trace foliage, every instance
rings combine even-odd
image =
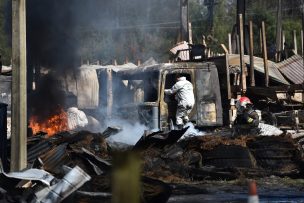
[[[7,26],[9,19],[5,11],[8,7],[9,0],[1,0],[0,3],[0,53],[2,56],[2,61],[4,65],[10,65],[11,61],[11,48],[9,36],[10,34],[8,30]]]
[[[110,1],[90,0],[73,0],[73,4],[68,0],[55,1],[51,0],[27,0],[27,29],[29,62],[50,66],[68,66],[81,59],[93,61],[100,60],[104,64],[110,64],[115,59],[121,64],[127,59],[135,63],[139,60],[145,60],[152,56],[161,62],[166,62],[169,58],[169,51],[177,42],[180,26],[179,1],[173,0],[114,0]],[[213,16],[213,28],[210,27],[208,8],[205,0],[189,0],[189,15],[193,31],[193,43],[200,43],[203,35],[212,37],[207,43],[214,52],[223,52],[220,44],[228,44],[228,33],[231,33],[236,20],[236,0],[215,0]],[[265,21],[267,43],[269,47],[275,45],[276,21],[276,8],[277,0],[247,0],[247,14],[245,23],[252,19],[254,25],[255,53],[259,54],[259,31],[262,21]],[[283,0],[283,29],[286,35],[286,41],[291,43],[291,31],[295,29],[300,37],[301,24],[300,1],[293,1]],[[11,56],[10,39],[10,34],[7,28],[10,13],[7,5],[12,2],[8,0],[0,0],[0,48],[5,64],[9,64]],[[298,36],[298,45],[301,42]]]

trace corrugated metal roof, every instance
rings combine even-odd
[[[304,73],[303,58],[299,55],[295,55],[277,64],[275,64],[276,66],[285,77],[295,84],[302,84],[304,81]]]
[[[42,141],[38,143],[33,146],[28,150],[27,159],[29,162],[33,162],[34,161],[40,156],[48,151],[52,148],[52,143],[47,140],[42,140]]]
[[[272,79],[278,82],[289,85],[289,83],[283,76],[276,66],[277,65],[273,62],[268,60],[269,76]],[[263,58],[258,57],[254,57],[254,66],[255,70],[259,72],[264,74],[264,65]],[[230,54],[229,57],[229,65],[238,65],[239,67],[240,61],[240,56],[236,54]],[[244,63],[246,64],[250,64],[250,59],[248,55],[245,55],[244,58]]]
[[[42,155],[40,158],[42,162],[43,166],[44,169],[51,172],[56,172],[60,171],[61,167],[65,162],[68,156],[66,150],[68,143],[64,143],[58,146],[55,146],[50,150]]]

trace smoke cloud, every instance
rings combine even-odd
[[[103,63],[110,63],[114,58],[123,63],[126,57],[130,60],[138,61],[136,59],[145,60],[152,56],[155,58],[161,58],[169,51],[163,49],[169,44],[174,44],[177,37],[179,26],[179,1],[173,0],[102,0],[38,0],[27,0],[27,31],[29,60],[31,64],[37,64],[50,67],[59,71],[79,66],[80,58],[94,60],[101,59]]]
[[[130,123],[125,120],[113,120],[109,122],[109,126],[111,126],[111,124],[118,126],[122,128],[122,131],[108,138],[107,141],[111,142],[115,142],[124,143],[130,145],[135,145],[137,142],[142,136],[144,132],[144,131],[148,129],[147,127],[137,122],[132,124],[133,123]]]
[[[103,65],[111,64],[113,59],[117,59],[119,64],[123,63],[127,57],[130,62],[144,61],[149,58],[153,57],[160,62],[168,61],[167,48],[176,43],[179,27],[179,1],[173,0],[74,0],[27,0],[27,25],[28,73],[31,74],[33,68],[45,67],[51,70],[53,75],[48,77],[41,77],[36,85],[37,89],[29,95],[29,102],[31,109],[31,113],[44,119],[57,112],[59,106],[65,106],[65,101],[64,96],[56,80],[59,76],[71,74],[75,74],[82,61],[88,59],[92,62],[100,60]],[[117,122],[123,126],[124,131],[117,135],[121,141],[134,144],[144,131],[146,127],[137,123],[133,125],[122,122]],[[100,89],[106,87],[103,80],[100,85]],[[118,99],[123,100],[123,98],[114,98],[114,101]]]
[[[59,114],[61,109],[64,107],[65,101],[65,96],[63,91],[62,91],[58,81],[57,81],[55,76],[51,74],[49,74],[40,78],[40,79],[37,84],[37,89],[29,95],[29,106],[31,115],[35,115],[39,121],[43,122],[44,121],[50,117],[54,115]]]

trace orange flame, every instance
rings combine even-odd
[[[30,120],[29,121],[29,126],[32,130],[34,135],[38,133],[39,132],[44,132],[48,134],[48,136],[51,136],[59,132],[68,130],[68,120],[67,113],[65,112],[61,109],[59,113],[55,115],[50,117],[50,118],[43,122],[39,121],[37,116],[31,116]]]

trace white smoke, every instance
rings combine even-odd
[[[140,138],[141,138],[144,133],[144,131],[148,129],[148,127],[137,122],[133,124],[130,123],[124,120],[113,120],[108,123],[108,126],[114,125],[119,127],[122,128],[122,131],[117,134],[114,135],[107,138],[108,143],[109,142],[117,142],[126,144],[131,145],[135,145]]]
[[[185,126],[184,128],[189,127],[188,129],[184,134],[179,140],[185,139],[191,137],[198,136],[202,136],[206,134],[205,132],[201,131],[200,131],[197,129],[195,129],[194,124],[190,122],[188,122]]]

